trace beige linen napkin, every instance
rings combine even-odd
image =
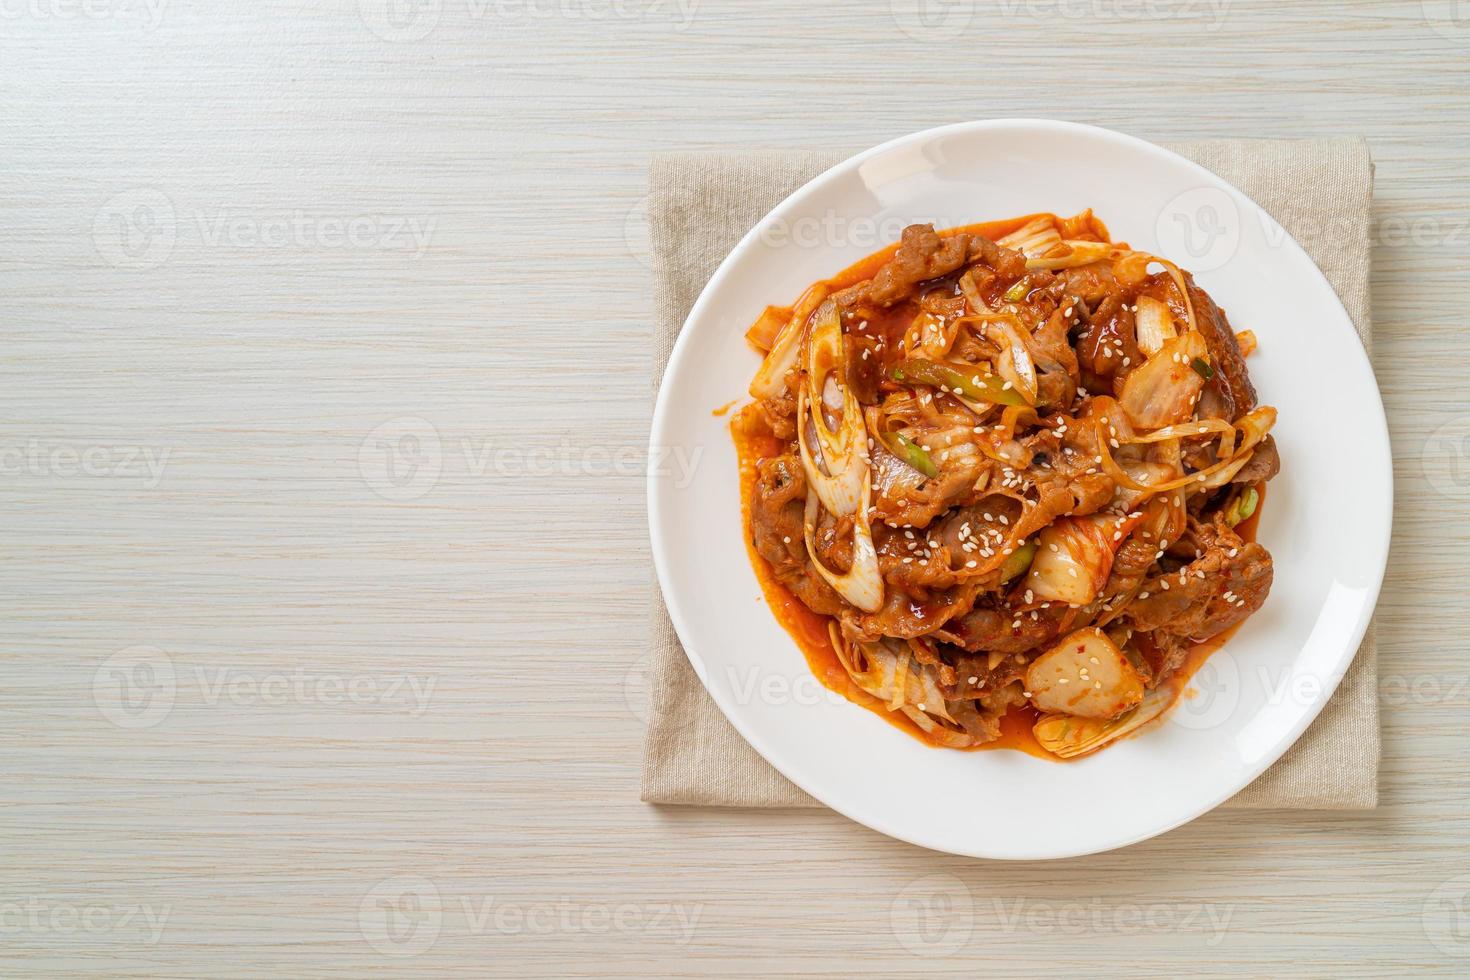
[[[654,377],[656,386],[688,311],[717,266],[742,235],[791,192],[844,157],[839,154],[792,152],[657,155],[650,164],[648,214],[655,282]],[[1172,149],[1216,172],[1257,202],[1301,243],[1334,286],[1371,354],[1368,284],[1372,162],[1361,138],[1293,141],[1224,140],[1172,145]],[[642,800],[659,803],[757,807],[809,807],[821,805],[770,767],[734,730],[700,684],[683,651],[654,585],[648,715]],[[1319,717],[1284,757],[1224,806],[1254,808],[1358,809],[1375,807],[1380,742],[1377,697],[1376,644],[1371,626],[1354,662]]]

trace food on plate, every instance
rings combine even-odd
[[[1234,331],[1225,314],[1187,272],[1168,260],[1112,242],[1103,223],[1089,211],[1067,218],[1044,214],[939,232],[927,224],[906,227],[899,243],[806,290],[791,307],[768,307],[746,334],[763,359],[749,388],[754,400],[731,421],[741,459],[746,534],[766,595],[823,682],[940,747],[1011,746],[1064,759],[1088,754],[1138,729],[1167,711],[1210,646],[1262,606],[1272,585],[1272,557],[1253,537],[1266,485],[1281,465],[1270,433],[1277,412],[1259,402],[1244,362],[1256,336]]]

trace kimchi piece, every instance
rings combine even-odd
[[[1239,341],[1224,313],[1185,271],[1166,259],[1114,243],[1091,211],[1067,218],[1046,214],[941,232],[926,224],[907,227],[900,242],[807,291],[789,307],[768,307],[746,335],[764,359],[749,389],[754,400],[731,421],[742,461],[747,539],[762,583],[823,682],[941,747],[975,748],[1002,744],[1020,725],[1045,754],[1070,759],[1106,746],[1160,716],[1178,698],[1202,644],[1229,631],[1263,605],[1272,583],[1272,558],[1251,533],[1268,480],[1279,470],[1273,408],[1258,404]]]

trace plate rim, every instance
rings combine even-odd
[[[1325,692],[1299,716],[1289,733],[1249,769],[1243,779],[1171,823],[1120,840],[1089,846],[1023,853],[998,853],[937,842],[852,812],[801,781],[776,760],[762,735],[746,728],[706,680],[703,660],[686,638],[691,633],[675,590],[670,589],[671,573],[658,517],[666,487],[664,478],[651,466],[646,478],[647,514],[652,559],[666,611],[693,671],[726,720],[759,755],[781,775],[828,808],[867,828],[924,849],[989,860],[1057,860],[1117,850],[1169,832],[1202,816],[1251,785],[1295,745],[1328,704],[1354,661],[1376,610],[1390,552],[1395,497],[1392,444],[1381,393],[1368,351],[1336,289],[1295,237],[1252,198],[1222,176],[1172,150],[1136,136],[1093,124],[1033,117],[996,117],[937,126],[903,135],[858,152],[812,177],[766,212],[734,245],[702,288],[680,328],[659,381],[649,432],[649,454],[668,442],[660,438],[670,423],[669,379],[680,369],[691,345],[691,324],[701,317],[726,278],[774,217],[835,177],[853,171],[872,158],[902,148],[952,136],[1015,127],[1028,127],[1105,139],[1186,167],[1208,184],[1220,186],[1274,222],[1281,229],[1283,246],[1294,250],[1319,279],[1353,330],[1353,353],[1372,380],[1372,409],[1388,473],[1380,534],[1373,540],[1372,571],[1357,618],[1348,634],[1350,652],[1323,686]]]

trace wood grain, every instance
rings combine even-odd
[[[394,20],[377,0],[237,4],[30,1],[0,5],[0,503],[9,523],[0,578],[0,969],[7,975],[854,975],[1242,974],[1292,976],[1463,973],[1470,951],[1470,778],[1462,572],[1470,552],[1470,402],[1460,390],[1470,349],[1470,182],[1470,25],[1450,2],[1012,2],[892,3],[423,0]],[[1110,855],[1054,864],[998,865],[921,852],[823,812],[672,811],[637,802],[647,554],[639,467],[648,418],[649,282],[638,217],[650,151],[771,146],[855,150],[928,125],[995,115],[1054,115],[1161,139],[1364,133],[1378,162],[1374,287],[1375,361],[1395,443],[1397,536],[1379,613],[1385,737],[1381,808],[1369,814],[1215,813],[1163,837]]]

